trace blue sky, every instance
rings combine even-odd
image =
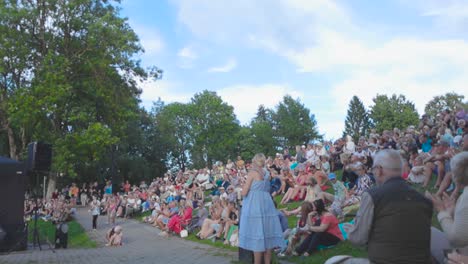
[[[156,65],[164,70],[164,77],[161,81],[143,83],[142,104],[148,108],[159,97],[166,102],[187,102],[196,93],[206,89],[215,91],[228,103],[234,107],[236,115],[242,124],[248,123],[260,104],[273,108],[286,93],[300,99],[316,116],[320,132],[328,138],[341,137],[348,103],[353,95],[358,95],[367,107],[372,105],[372,99],[377,94],[403,94],[414,103],[421,114],[424,106],[433,96],[452,91],[468,96],[468,1],[462,0],[355,0],[351,1],[337,0],[122,0],[121,14],[129,19],[129,23],[139,36],[146,53],[139,55],[144,66]]]

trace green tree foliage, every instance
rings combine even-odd
[[[80,175],[90,171],[98,171],[99,167],[109,167],[108,158],[111,147],[115,145],[121,145],[119,159],[130,160],[143,157],[146,152],[133,143],[147,144],[145,134],[151,127],[147,113],[138,107],[140,91],[137,86],[137,81],[152,77],[159,77],[162,71],[155,69],[146,72],[139,64],[134,55],[143,51],[137,36],[125,19],[119,16],[119,9],[114,1],[97,0],[61,1],[40,0],[34,1],[20,0],[0,1],[0,57],[4,58],[0,63],[0,121],[2,125],[2,134],[8,138],[8,149],[11,157],[18,158],[19,153],[23,153],[28,142],[35,140],[42,140],[53,144],[54,150],[53,171],[70,176]],[[144,158],[145,163],[152,162]]]
[[[273,121],[272,119],[273,111],[264,107],[263,105],[260,105],[257,112],[256,116],[252,120],[249,126],[242,127],[238,136],[239,143],[239,147],[241,150],[242,157],[247,160],[252,158],[256,153],[260,152],[266,155],[273,155],[277,151],[278,145],[275,129],[274,131],[273,126]]]
[[[299,99],[294,99],[290,96],[286,95],[276,108],[276,111],[273,115],[274,127],[278,141],[280,142],[281,147],[287,147],[289,148],[295,145],[301,145],[313,140],[321,138],[317,129],[317,123],[313,115],[310,114],[310,110],[301,103]]]
[[[233,110],[233,107],[224,102],[216,93],[204,90],[204,91],[194,95],[189,104],[193,127],[192,130],[194,141],[192,157],[193,164],[197,167],[210,165],[215,161],[225,161],[229,158],[236,152],[237,142],[236,136],[240,127]]]
[[[457,105],[461,105],[465,107],[465,110],[468,106],[468,102],[464,102],[464,97],[466,96],[452,92],[451,93],[447,93],[444,95],[436,96],[427,103],[425,107],[425,114],[429,115],[430,116],[435,116],[442,111],[447,109],[451,111],[455,111],[457,106]]]
[[[368,114],[361,100],[357,96],[353,96],[350,102],[348,107],[347,116],[345,120],[345,129],[342,136],[349,135],[354,138],[354,142],[358,142],[358,139],[362,136],[367,136],[368,131],[371,125],[370,119]]]
[[[166,145],[167,154],[166,158],[169,166],[172,167],[176,166],[184,170],[189,164],[190,153],[194,144],[193,131],[192,114],[189,104],[173,103],[164,107],[156,116],[157,129],[161,136],[161,142]]]
[[[377,131],[381,132],[384,130],[391,130],[394,128],[398,128],[402,129],[407,127],[410,125],[417,125],[419,120],[419,116],[417,112],[413,103],[409,101],[402,95],[397,95],[393,94],[390,98],[386,95],[377,95],[373,100],[374,104],[371,108],[370,112],[370,116]]]

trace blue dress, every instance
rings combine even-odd
[[[268,249],[272,249],[276,247],[283,247],[285,242],[282,231],[280,220],[269,191],[270,190],[269,171],[263,170],[264,175],[262,181],[254,180],[246,197],[244,197],[243,204],[241,211],[239,233],[239,247],[256,252],[263,252]]]

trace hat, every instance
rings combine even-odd
[[[333,180],[337,178],[336,177],[335,173],[329,173],[328,178],[329,180]]]
[[[448,141],[444,140],[440,140],[434,145],[439,146],[448,146],[446,147],[450,146],[450,143]]]
[[[226,189],[222,186],[221,186],[217,189],[221,189],[219,190],[224,189],[222,190]]]
[[[322,142],[317,142],[316,145],[319,146],[323,146]]]
[[[306,146],[304,145],[302,145],[301,148],[306,148]]]

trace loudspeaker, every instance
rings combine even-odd
[[[39,171],[46,172],[50,171],[51,164],[52,158],[52,145],[40,142],[33,142],[28,145],[28,154],[27,167],[28,171]]]
[[[25,233],[26,235],[24,220],[24,197],[26,177],[24,171],[24,163],[6,158],[0,157],[0,226],[5,233],[3,239],[0,239],[0,252],[6,252],[12,250],[22,250],[26,249],[27,238],[25,240]]]

